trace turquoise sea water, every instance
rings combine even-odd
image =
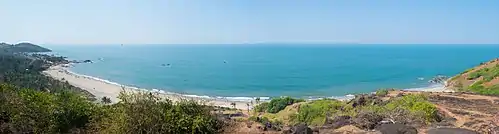
[[[292,96],[297,97],[316,96],[342,96],[347,94],[371,92],[379,88],[398,88],[402,89],[423,87],[430,86],[427,80],[438,74],[450,76],[488,60],[499,57],[499,45],[482,46],[478,45],[346,45],[321,46],[301,45],[261,45],[255,46],[245,45],[107,45],[45,45],[59,55],[66,56],[70,59],[84,60],[89,59],[95,63],[79,64],[70,69],[77,73],[88,75],[127,85],[150,89],[159,89],[171,92],[196,95],[241,97],[258,96]]]

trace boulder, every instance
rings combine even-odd
[[[417,134],[417,129],[411,126],[409,126],[402,124],[383,124],[377,129],[383,134]]]
[[[327,126],[329,126],[334,129],[339,128],[343,126],[352,124],[351,117],[349,116],[335,116],[337,117],[334,117],[334,119],[330,120],[329,119],[327,123],[326,121]]]
[[[299,124],[295,126],[294,126],[293,130],[293,134],[313,134],[313,133],[312,129],[307,126],[306,124],[302,123],[300,124]]]
[[[458,128],[436,128],[428,130],[428,134],[479,134],[478,132],[466,129]]]

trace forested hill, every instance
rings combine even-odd
[[[13,53],[24,52],[51,52],[51,50],[34,44],[28,43],[9,44],[6,43],[0,43],[0,52],[9,52]]]
[[[15,53],[11,50],[15,50],[17,52],[41,52],[37,50],[49,50],[35,45],[25,44],[18,44],[13,46],[6,44],[1,44],[1,50],[5,50],[0,52],[0,84],[5,83],[13,85],[19,88],[25,88],[34,89],[40,91],[46,91],[55,92],[64,90],[77,92],[85,94],[87,96],[91,97],[92,95],[86,91],[71,85],[66,82],[62,82],[54,79],[43,74],[42,75],[42,71],[47,69],[51,66],[55,64],[62,64],[70,62],[62,57],[55,56],[43,54]]]

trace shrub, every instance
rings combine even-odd
[[[189,101],[185,100],[175,103],[169,100],[164,100],[152,94],[142,93],[135,94],[123,93],[119,97],[122,101],[107,108],[103,115],[97,115],[95,122],[93,122],[92,126],[97,133],[216,133],[224,124],[218,120],[215,116],[211,114],[212,108],[203,105],[193,101]]]
[[[1,92],[0,105],[2,117],[8,119],[3,123],[11,127],[5,128],[9,130],[0,130],[4,132],[19,133],[67,133],[76,130],[84,130],[91,119],[90,118],[94,111],[95,105],[79,95],[67,92],[60,92],[56,94],[51,94],[46,92],[42,92],[29,89],[24,89],[18,90],[14,87],[5,85],[0,85]]]
[[[145,93],[131,94],[124,93],[119,97],[122,101],[112,105],[101,105],[88,101],[85,97],[69,92],[58,92],[54,94],[51,93],[26,89],[19,90],[12,86],[0,84],[0,127],[0,133],[216,133],[223,127],[224,123],[217,119],[215,115],[211,113],[212,108],[193,101],[182,101],[175,103],[169,100],[164,100],[159,98],[154,95]]]
[[[374,129],[374,128],[378,122],[382,121],[383,117],[383,116],[376,112],[375,111],[363,110],[364,111],[360,111],[357,116],[353,119],[354,125],[358,127],[363,129],[367,129],[369,130]]]
[[[406,95],[400,98],[395,98],[397,99],[393,100],[386,105],[387,110],[395,110],[398,108],[406,109],[406,110],[410,111],[413,116],[420,116],[427,122],[439,121],[441,119],[439,118],[437,108],[431,102],[427,101],[427,97],[423,95],[419,94],[409,94],[411,95]]]
[[[266,111],[270,113],[276,113],[284,109],[285,109],[286,106],[291,105],[295,103],[302,102],[305,100],[301,99],[296,99],[289,97],[282,97],[278,98],[275,98],[270,101],[267,107],[267,109]]]
[[[254,107],[254,112],[266,112],[267,108],[268,108],[269,104],[268,102],[264,102],[262,103],[261,103]]]
[[[299,110],[297,114],[293,116],[293,121],[296,122],[304,122],[310,125],[323,125],[325,122],[327,115],[330,114],[338,112],[345,104],[343,102],[335,100],[316,100],[316,101],[309,102],[311,103],[301,105]]]
[[[383,97],[387,95],[388,94],[388,90],[386,89],[381,89],[377,90],[375,94],[377,95],[375,96]]]

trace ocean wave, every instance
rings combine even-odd
[[[441,91],[445,90],[445,85],[443,84],[432,84],[430,85],[425,87],[409,88],[403,89],[401,90],[416,91],[423,91],[434,92]]]

